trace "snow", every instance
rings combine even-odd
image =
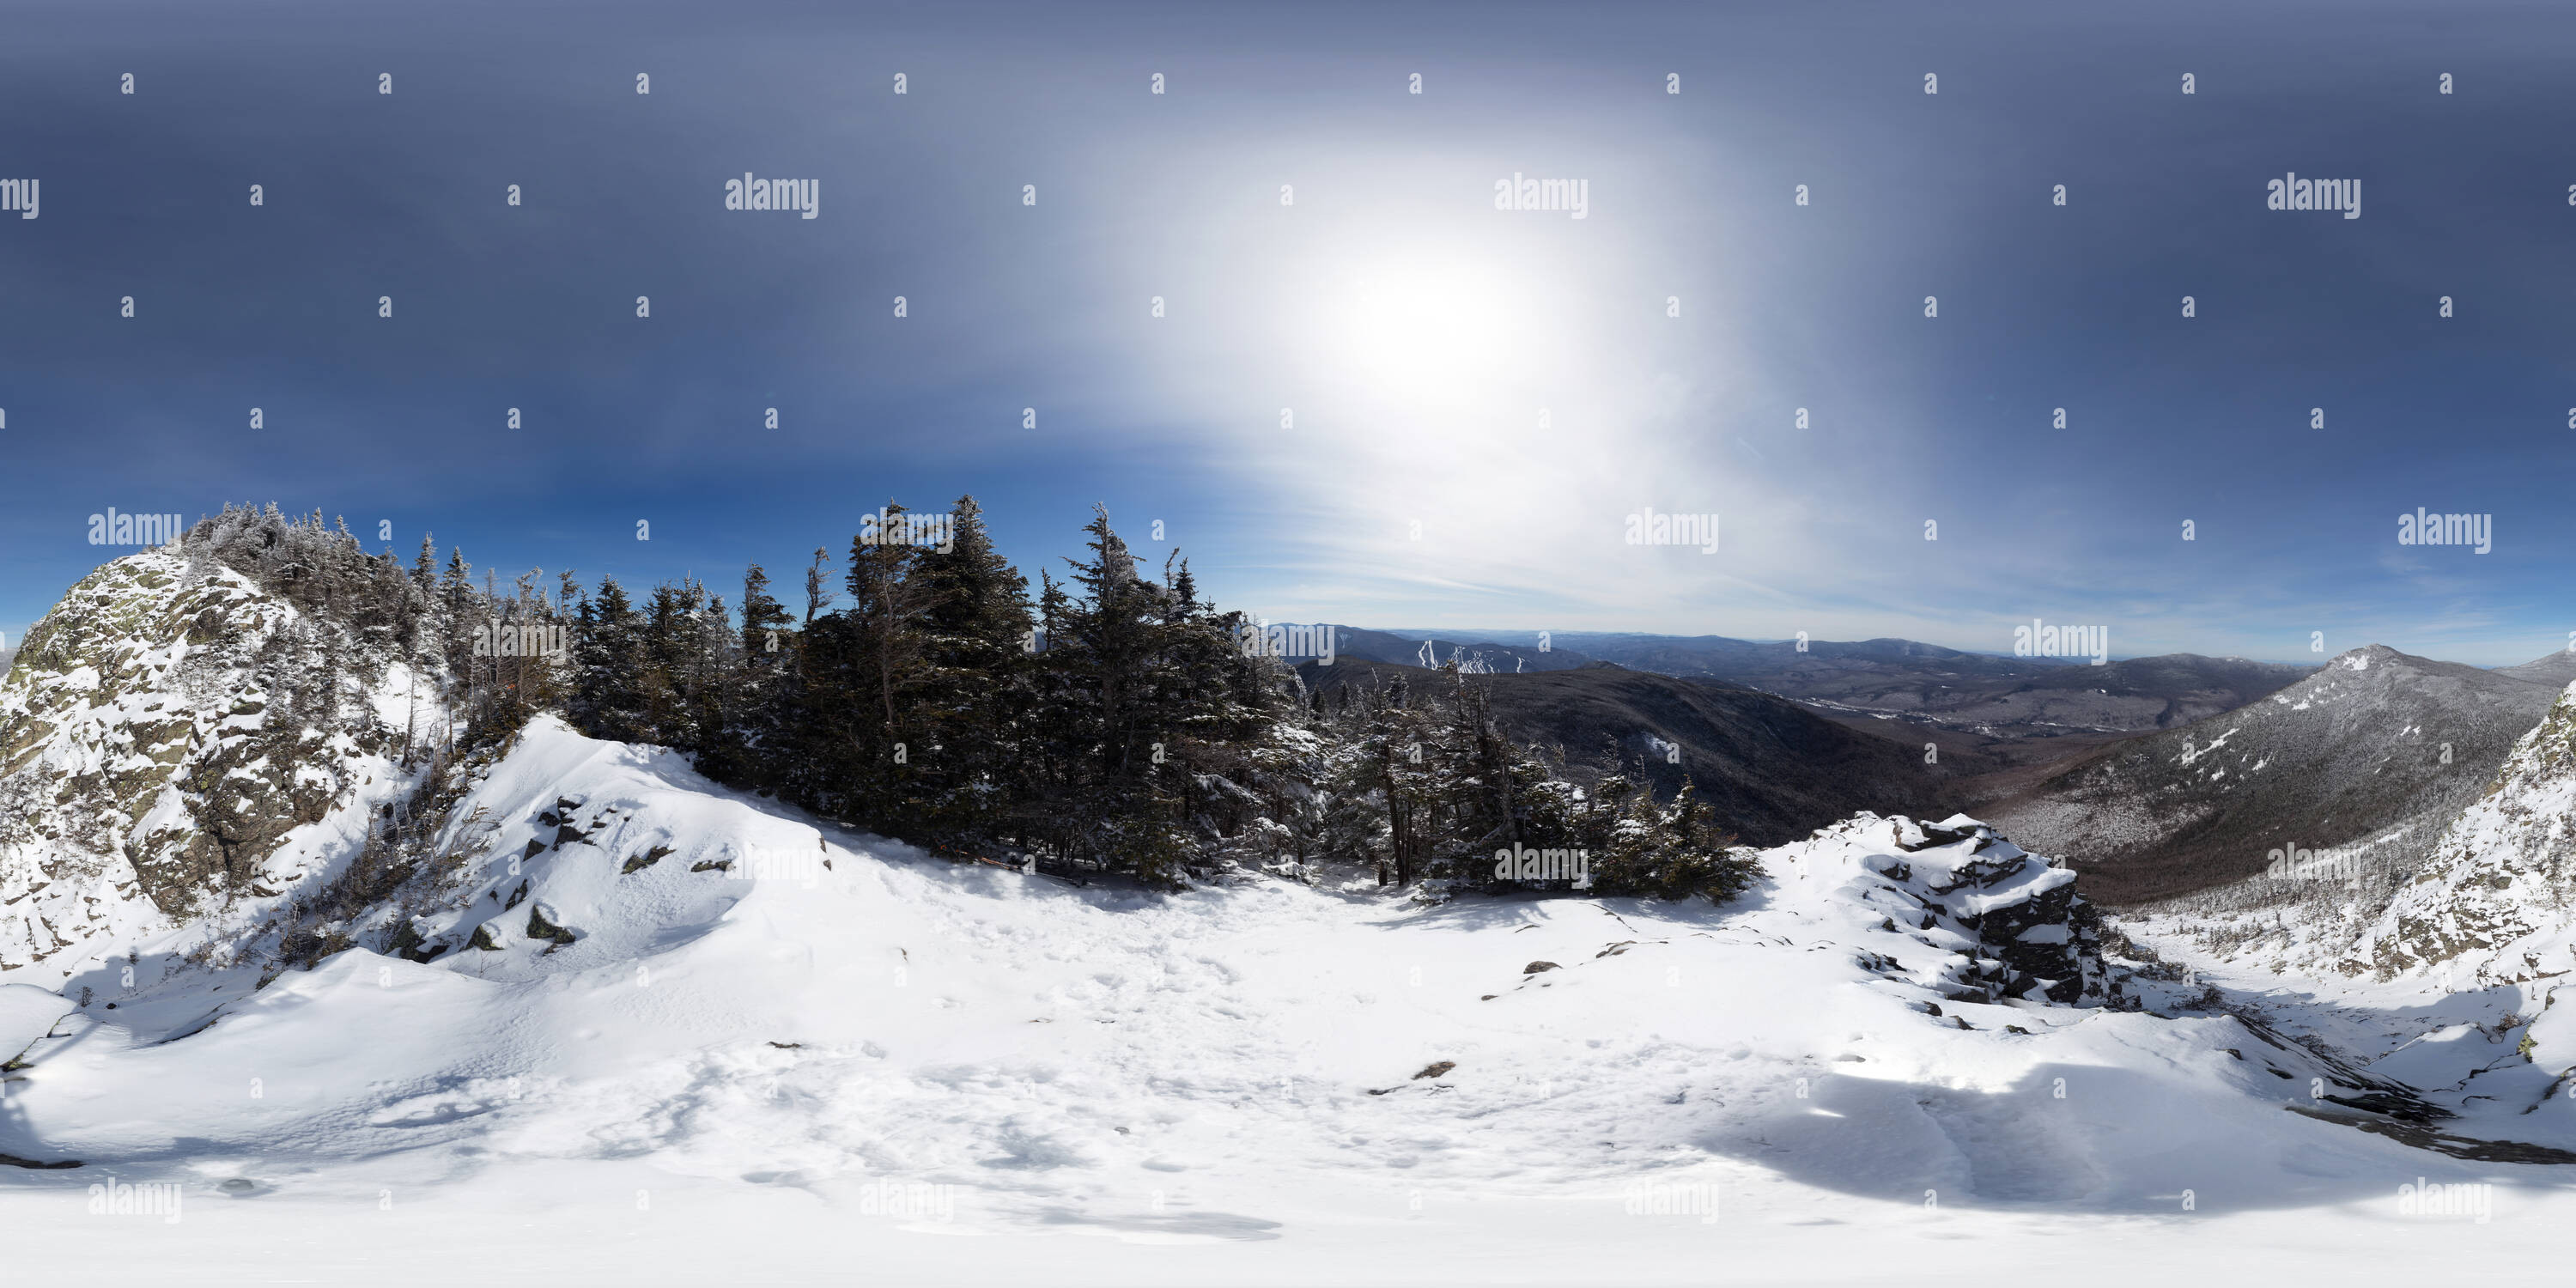
[[[2417,1038],[2373,1062],[2370,1069],[2420,1087],[2454,1089],[2465,1083],[2464,1070],[2483,1069],[2518,1059],[2509,1048],[2499,1048],[2479,1025],[2463,1023],[2444,1026]]]
[[[2011,907],[2074,878],[1998,840],[1925,845],[1919,824],[1865,816],[1764,855],[1770,879],[1737,903],[1472,898],[1429,907],[1251,877],[1165,897],[948,862],[710,784],[671,752],[586,739],[546,717],[469,793],[448,843],[473,849],[458,911],[423,929],[509,932],[496,952],[463,947],[425,965],[351,949],[256,989],[248,972],[187,970],[118,987],[119,958],[93,959],[67,982],[120,1002],[65,1018],[1,1089],[0,1153],[84,1167],[0,1172],[16,1275],[172,1273],[191,1283],[273,1279],[289,1247],[295,1274],[342,1282],[454,1282],[461,1258],[487,1275],[630,1284],[719,1275],[909,1284],[1948,1282],[2124,1269],[2389,1280],[2456,1268],[2462,1218],[2400,1217],[2399,1185],[2496,1182],[2477,1254],[2492,1265],[2538,1265],[2576,1208],[2544,1168],[2466,1162],[2295,1113],[2327,1066],[2222,1014],[2182,1017],[1945,997],[1940,965],[1978,946],[1949,924],[1922,931],[1890,912],[1973,871],[1995,879],[1942,896],[1959,910]],[[86,1217],[87,1186],[180,1183],[183,1219]],[[525,933],[537,909],[577,937],[561,947]],[[558,800],[588,838],[553,847]],[[132,945],[149,966],[180,936]],[[2565,1133],[2555,1104],[2522,1122]],[[2511,1053],[2472,1034],[2445,1044]]]
[[[59,1020],[73,1009],[72,1004],[58,994],[25,983],[0,983],[0,1064],[13,1058],[47,1034]]]
[[[2184,751],[2178,756],[2178,763],[2188,767],[2201,757],[2218,751],[2223,748],[2227,741],[2243,730],[2243,725],[2219,735],[2206,744],[2195,748],[2186,740]]]

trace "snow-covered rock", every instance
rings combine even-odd
[[[1869,952],[1870,969],[1909,978],[1954,1000],[2023,999],[2085,1005],[2111,1003],[2115,995],[2100,955],[2099,921],[2092,907],[2075,892],[2076,873],[2055,860],[2028,853],[1975,819],[1957,814],[1936,824],[1864,814],[1818,832],[1812,839],[1764,853],[1765,866],[1813,881],[1845,878],[1823,901],[1919,946]]]
[[[419,673],[395,651],[368,603],[301,564],[246,572],[221,558],[227,548],[203,534],[111,561],[84,578],[28,632],[0,690],[0,970],[80,959],[221,911],[256,913],[348,858],[367,834],[373,809],[402,792],[413,775],[398,763],[406,747],[430,747],[448,728],[436,677]],[[229,536],[287,530],[285,520],[231,511]],[[309,546],[328,541],[303,528],[285,544]],[[342,533],[332,549],[356,550]]]

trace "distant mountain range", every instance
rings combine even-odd
[[[2316,667],[2181,654],[2092,665],[1976,654],[1908,640],[1757,642],[1723,638],[1571,633],[1494,642],[1342,627],[1336,634],[1340,666],[1301,668],[1318,687],[1382,682],[1391,668],[1415,673],[1427,663],[1495,674],[1494,700],[1516,736],[1557,747],[1574,774],[1645,762],[1665,792],[1686,775],[1753,844],[1773,844],[1860,809],[1933,815],[1962,808],[2075,865],[2095,899],[2126,906],[2227,886],[2264,873],[2272,851],[2364,846],[2384,882],[2418,870],[2445,826],[2488,787],[2508,753],[2576,676],[2576,653],[2490,670],[2365,646]],[[1665,772],[1663,744],[1679,747],[1680,766]]]
[[[1516,673],[1570,671],[1602,663],[1678,677],[1715,679],[1781,696],[1830,712],[1907,721],[2007,739],[2168,728],[2243,706],[2311,673],[2314,667],[2179,654],[2090,665],[2056,659],[1999,657],[1906,640],[1758,642],[1714,636],[1690,637],[1575,632],[1522,642],[1471,641],[1338,626],[1337,647],[1342,657],[1432,667],[1455,661],[1465,670]]]
[[[1845,726],[1786,699],[1721,680],[1673,677],[1597,663],[1581,667],[1464,678],[1464,682],[1489,684],[1502,725],[1517,741],[1539,744],[1570,780],[1587,784],[1607,772],[1640,770],[1667,796],[1687,777],[1729,828],[1751,845],[1773,845],[1795,840],[1859,810],[1940,817],[1953,811],[1967,780],[2001,767],[1995,757],[1943,751],[1938,763],[1926,764],[1920,744]],[[1329,668],[1306,662],[1298,668],[1302,678],[1330,702],[1343,687],[1379,687],[1401,674],[1418,691],[1429,685],[1461,682],[1410,664],[1345,657]]]
[[[1416,636],[1345,626],[1336,626],[1338,655],[1369,662],[1394,663],[1432,669],[1454,662],[1469,672],[1519,673],[1573,670],[1594,665],[1603,660],[1587,653],[1533,644],[1512,645],[1483,641],[1470,642],[1442,637]]]

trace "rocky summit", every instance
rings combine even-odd
[[[84,578],[29,631],[0,690],[0,967],[30,966],[95,941],[120,940],[282,893],[367,828],[363,817],[325,825],[362,793],[390,794],[404,774],[399,761],[444,728],[435,663],[403,656],[414,639],[403,618],[413,584],[391,560],[365,556],[347,534],[278,513],[232,510],[179,542],[116,559]]]

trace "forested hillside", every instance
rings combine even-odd
[[[828,819],[966,858],[1023,864],[1078,880],[1113,873],[1167,889],[1235,867],[1399,885],[1573,887],[1568,868],[1500,876],[1496,851],[1584,851],[1583,888],[1595,893],[1730,894],[1749,878],[1730,825],[1685,788],[1660,799],[1645,770],[1572,784],[1501,729],[1487,678],[1448,669],[1358,692],[1311,690],[1253,622],[1206,602],[1177,551],[1159,571],[1142,569],[1102,510],[1086,525],[1088,555],[1030,581],[996,552],[977,503],[966,497],[918,544],[900,506],[803,570],[801,602],[781,600],[765,568],[749,567],[735,600],[692,579],[641,590],[533,570],[504,584],[425,540],[412,564],[363,552],[345,528],[242,507],[196,525],[181,545],[312,611],[262,644],[269,683],[313,729],[361,729],[403,764],[496,746],[539,711],[558,711],[583,734],[675,748],[715,780],[781,799]],[[432,748],[355,699],[397,662],[431,682],[432,698],[457,717],[457,745]]]

